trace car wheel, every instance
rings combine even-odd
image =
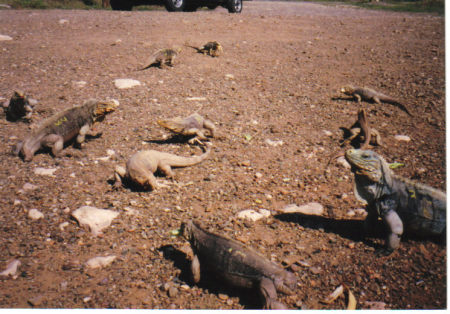
[[[131,11],[132,9],[132,3],[129,3],[132,1],[122,0],[110,0],[110,4],[112,9],[115,10],[120,10]]]
[[[241,13],[242,9],[242,0],[228,0],[227,6],[229,13]]]
[[[186,0],[165,0],[165,6],[168,12],[174,12],[183,11],[186,5]]]

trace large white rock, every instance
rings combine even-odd
[[[0,41],[7,41],[12,40],[12,37],[11,37],[7,35],[1,35],[0,33]]]
[[[405,135],[395,135],[394,138],[398,141],[402,141],[407,142],[411,141],[411,138],[409,136]]]
[[[108,227],[112,223],[113,219],[117,217],[120,213],[111,210],[101,209],[89,206],[82,206],[73,212],[72,215],[79,223],[81,225],[87,225],[92,233],[92,234],[96,236],[100,234],[102,230]]]
[[[324,210],[323,206],[319,203],[313,202],[307,204],[299,206],[295,204],[292,204],[288,205],[282,209],[280,211],[284,213],[298,213],[310,215],[322,215],[324,211]]]
[[[28,217],[34,220],[36,220],[40,219],[44,217],[44,214],[38,210],[36,209],[30,209],[28,212]]]
[[[116,88],[121,89],[125,89],[130,88],[141,85],[141,82],[137,80],[131,79],[116,79],[114,82]]]
[[[238,218],[251,220],[252,221],[256,221],[260,219],[269,217],[271,214],[269,210],[263,209],[259,209],[258,211],[252,210],[254,209],[250,209],[248,210],[244,210],[238,213],[237,216]]]
[[[89,259],[86,263],[86,266],[89,268],[93,269],[98,268],[105,267],[112,263],[116,258],[116,256],[112,255],[108,256],[100,256]]]
[[[0,273],[0,276],[14,276],[17,272],[18,268],[21,264],[21,262],[19,260],[15,259],[9,263],[4,271]]]
[[[38,167],[34,169],[34,173],[38,175],[43,175],[54,176],[54,172],[59,169],[55,168],[50,168],[48,169],[40,167]]]

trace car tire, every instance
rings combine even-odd
[[[186,0],[164,0],[165,6],[168,12],[179,12],[184,10],[186,6]]]
[[[227,8],[229,13],[241,13],[242,9],[242,0],[228,0],[227,4]]]
[[[132,9],[132,3],[129,3],[132,1],[122,0],[110,0],[110,3],[112,10],[118,10],[131,11]]]

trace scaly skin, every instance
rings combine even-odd
[[[362,100],[373,102],[380,104],[383,102],[395,105],[404,111],[411,116],[410,112],[409,112],[405,106],[398,101],[389,96],[386,95],[369,88],[365,87],[356,87],[349,85],[341,88],[341,92],[347,95],[352,96],[358,101],[358,104]]]
[[[84,142],[85,136],[94,123],[103,121],[106,115],[116,110],[118,105],[111,101],[98,101],[94,99],[90,99],[80,106],[75,106],[65,110],[55,115],[44,121],[42,125],[22,142],[17,145],[15,151],[16,155],[22,154],[25,161],[31,161],[35,153],[40,149],[44,147],[51,147],[54,156],[58,156],[62,150],[64,144],[76,137],[76,143],[80,145]]]
[[[179,134],[183,136],[195,136],[194,138],[189,140],[189,143],[193,143],[195,141],[204,140],[208,140],[204,133],[204,129],[208,131],[210,137],[214,137],[215,129],[214,123],[209,120],[205,119],[197,113],[195,113],[185,118],[177,117],[171,119],[163,120],[158,120],[157,123],[161,126],[167,129],[176,134]]]
[[[159,188],[154,174],[158,169],[170,178],[175,176],[171,168],[174,167],[185,167],[194,165],[200,163],[210,155],[210,148],[208,147],[205,153],[201,155],[189,157],[183,157],[168,153],[151,150],[140,151],[131,156],[126,165],[126,170],[123,167],[117,166],[115,170],[115,187],[119,187],[122,183],[122,179],[125,178],[147,190]]]
[[[4,112],[5,110],[7,120],[12,121],[16,121],[23,117],[23,118],[30,121],[33,110],[33,108],[37,103],[37,101],[33,99],[28,97],[21,91],[15,91],[13,95],[10,100],[3,104]]]
[[[367,203],[368,216],[366,222],[366,227],[371,227],[380,216],[389,230],[386,241],[386,246],[389,253],[395,250],[400,245],[400,239],[404,229],[414,232],[419,235],[445,235],[446,225],[446,193],[425,185],[417,183],[393,174],[387,162],[378,154],[369,150],[350,149],[346,153],[345,157],[352,167],[352,171],[355,176],[355,196],[361,201]]]
[[[172,66],[174,65],[174,61],[178,54],[181,52],[181,48],[173,49],[170,48],[166,49],[162,49],[156,52],[152,57],[147,63],[147,64],[149,64],[140,70],[144,70],[154,66],[159,66],[157,67],[162,68],[166,65],[173,67]]]
[[[287,294],[293,294],[297,281],[295,275],[285,270],[276,264],[255,251],[244,246],[239,242],[208,232],[200,227],[197,222],[189,221],[181,225],[181,234],[190,242],[194,255],[191,265],[191,270],[195,284],[200,281],[200,268],[208,270],[231,285],[238,287],[257,289],[264,301],[264,307],[270,309],[286,309],[285,305],[277,301],[277,291]]]

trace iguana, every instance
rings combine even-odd
[[[181,51],[183,49],[179,48],[174,49],[170,48],[166,48],[168,49],[163,49],[159,50],[153,54],[153,55],[146,64],[148,65],[143,68],[140,70],[144,70],[154,66],[159,66],[157,67],[162,68],[166,65],[173,67],[172,66],[174,65],[174,61],[177,56]]]
[[[378,154],[369,150],[351,149],[346,151],[345,157],[350,164],[355,177],[355,183],[354,192],[357,199],[367,204],[368,215],[365,223],[366,230],[374,225],[379,216],[389,229],[386,241],[387,252],[391,252],[399,246],[404,229],[414,232],[420,235],[445,235],[446,225],[446,193],[428,186],[417,183],[393,174],[387,162]]]
[[[116,110],[118,106],[114,101],[98,101],[94,99],[89,99],[83,105],[70,108],[56,114],[43,122],[40,127],[36,130],[23,141],[18,144],[14,152],[17,155],[22,154],[25,161],[31,161],[35,153],[42,147],[51,147],[53,155],[56,156],[62,151],[64,143],[68,142],[76,137],[76,143],[80,145],[84,140],[86,135],[90,128],[94,123],[103,121],[106,115]]]
[[[366,110],[362,109],[358,111],[358,118],[356,122],[350,127],[350,136],[343,141],[341,145],[342,146],[352,141],[358,137],[361,139],[362,143],[359,149],[364,149],[368,148],[369,144],[373,145],[382,146],[381,136],[377,130],[369,126],[367,116],[365,111]]]
[[[22,118],[29,121],[33,112],[34,106],[38,103],[37,100],[28,97],[21,91],[14,91],[14,93],[10,100],[5,102],[2,106],[3,106],[6,115],[7,121],[16,121]]]
[[[217,57],[221,55],[223,52],[223,48],[221,44],[219,42],[215,41],[210,41],[212,42],[207,42],[206,44],[199,48],[193,46],[187,45],[189,47],[197,50],[197,52],[205,54],[207,54],[213,57]]]
[[[175,177],[171,167],[185,167],[194,165],[200,163],[210,155],[210,147],[208,146],[202,155],[187,157],[178,156],[174,154],[152,150],[146,150],[140,151],[131,156],[126,165],[126,169],[120,166],[115,167],[115,183],[114,185],[116,188],[122,186],[122,179],[128,180],[142,187],[147,190],[154,190],[158,188],[158,184],[154,175],[154,173],[158,170],[165,174],[168,177]]]
[[[292,294],[297,282],[296,276],[292,273],[285,270],[280,266],[269,260],[257,252],[244,246],[238,242],[209,232],[201,228],[197,222],[189,221],[182,224],[179,234],[183,236],[190,242],[193,253],[191,264],[191,269],[193,277],[193,281],[197,284],[200,280],[200,267],[204,270],[206,270],[233,286],[258,290],[264,302],[264,307],[270,309],[287,309],[283,303],[277,301],[277,291],[287,294]]]
[[[341,88],[341,92],[347,95],[352,96],[359,102],[363,100],[374,102],[380,104],[383,102],[395,105],[404,111],[411,116],[411,114],[405,106],[398,101],[389,96],[386,95],[369,88],[365,87],[356,87],[349,85]]]
[[[161,126],[167,129],[176,134],[179,134],[183,136],[196,136],[190,139],[188,142],[192,144],[196,141],[200,143],[200,140],[206,140],[205,131],[208,131],[210,137],[214,137],[215,130],[215,126],[213,122],[209,120],[204,118],[198,114],[195,113],[185,118],[177,117],[170,119],[162,120],[158,120],[157,123]]]

